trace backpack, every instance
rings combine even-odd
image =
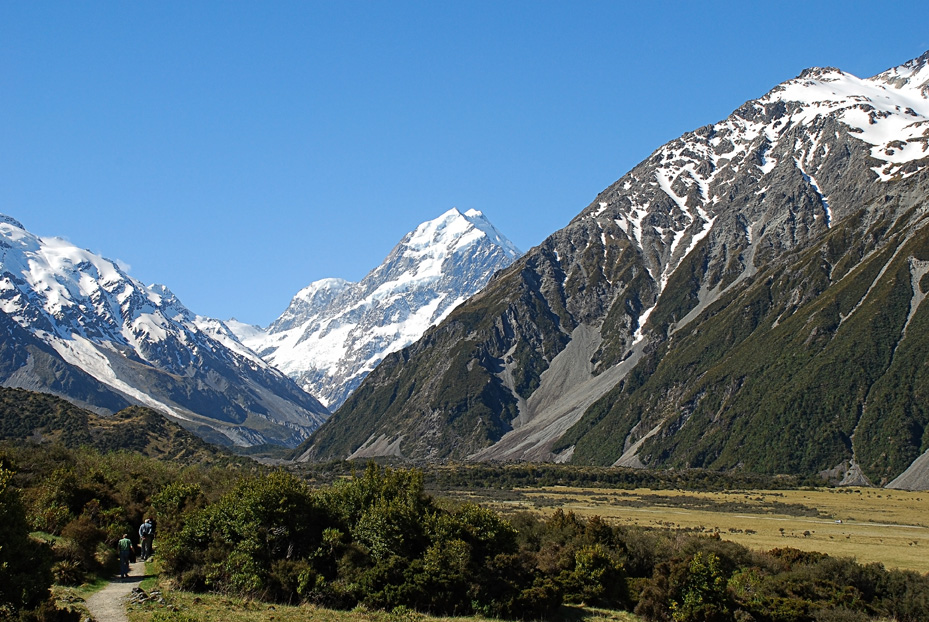
[[[140,529],[140,535],[146,537],[152,535],[153,527],[151,523],[143,523]]]

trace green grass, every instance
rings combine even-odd
[[[79,586],[63,586],[53,585],[50,590],[58,608],[62,610],[75,611],[81,614],[81,619],[84,620],[90,619],[90,613],[85,606],[85,602],[90,596],[104,588],[109,582],[109,578],[97,577],[94,580],[83,584]]]
[[[130,622],[301,622],[309,619],[315,622],[485,622],[491,619],[479,617],[433,617],[404,608],[399,608],[390,612],[368,610],[360,606],[350,611],[331,610],[307,604],[299,605],[287,605],[273,604],[242,598],[215,594],[199,594],[169,590],[159,582],[158,586],[167,604],[148,603],[130,606],[128,612]],[[555,618],[560,621],[583,622],[640,622],[641,618],[629,613],[574,606],[563,606]]]
[[[392,612],[369,610],[361,606],[349,611],[332,610],[309,604],[291,605],[274,604],[246,598],[219,594],[203,594],[181,591],[172,589],[169,581],[160,576],[160,566],[157,560],[146,563],[146,575],[150,576],[139,585],[145,592],[160,591],[166,604],[149,603],[128,606],[129,622],[303,622],[309,619],[315,622],[489,622],[490,619],[477,616],[463,617],[433,617],[400,607]],[[567,622],[641,622],[641,618],[627,612],[568,605],[561,607],[555,619]],[[100,589],[106,584],[105,580],[95,589]]]

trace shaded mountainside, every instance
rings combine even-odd
[[[929,306],[921,304],[928,289],[929,54],[865,81],[835,69],[812,69],[745,104],[722,122],[699,129],[665,145],[607,189],[571,223],[524,256],[413,346],[388,357],[297,454],[302,460],[388,455],[416,459],[547,460],[646,467],[696,467],[826,475],[835,481],[889,483],[929,449],[925,397]]]
[[[294,447],[328,417],[328,412],[316,399],[239,343],[221,323],[193,315],[164,285],[147,287],[128,275],[118,264],[59,239],[34,236],[13,218],[0,215],[0,380],[0,385],[52,393],[105,415],[133,404],[152,407],[204,438],[220,444],[251,445],[269,443]]]
[[[108,417],[100,416],[55,396],[20,389],[0,388],[0,440],[13,442],[58,443],[68,448],[91,447],[100,451],[132,451],[150,457],[182,464],[219,464],[244,461],[230,453],[205,442],[152,409],[132,405]]]

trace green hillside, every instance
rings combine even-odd
[[[57,443],[69,448],[90,447],[102,452],[123,450],[132,451],[152,458],[175,461],[180,464],[211,464],[244,461],[225,450],[209,444],[190,433],[152,409],[136,406],[126,408],[109,417],[99,416],[52,395],[17,389],[0,387],[0,440],[28,442],[39,444]]]

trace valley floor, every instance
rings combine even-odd
[[[505,512],[528,510],[548,515],[557,508],[587,517],[596,515],[618,524],[719,534],[723,538],[760,551],[788,547],[804,550],[823,552],[836,557],[850,557],[861,563],[881,563],[887,568],[929,572],[929,493],[867,488],[802,489],[794,490],[746,490],[715,492],[640,489],[626,490],[556,486],[485,492],[480,490],[453,493],[448,496],[467,498]]]

